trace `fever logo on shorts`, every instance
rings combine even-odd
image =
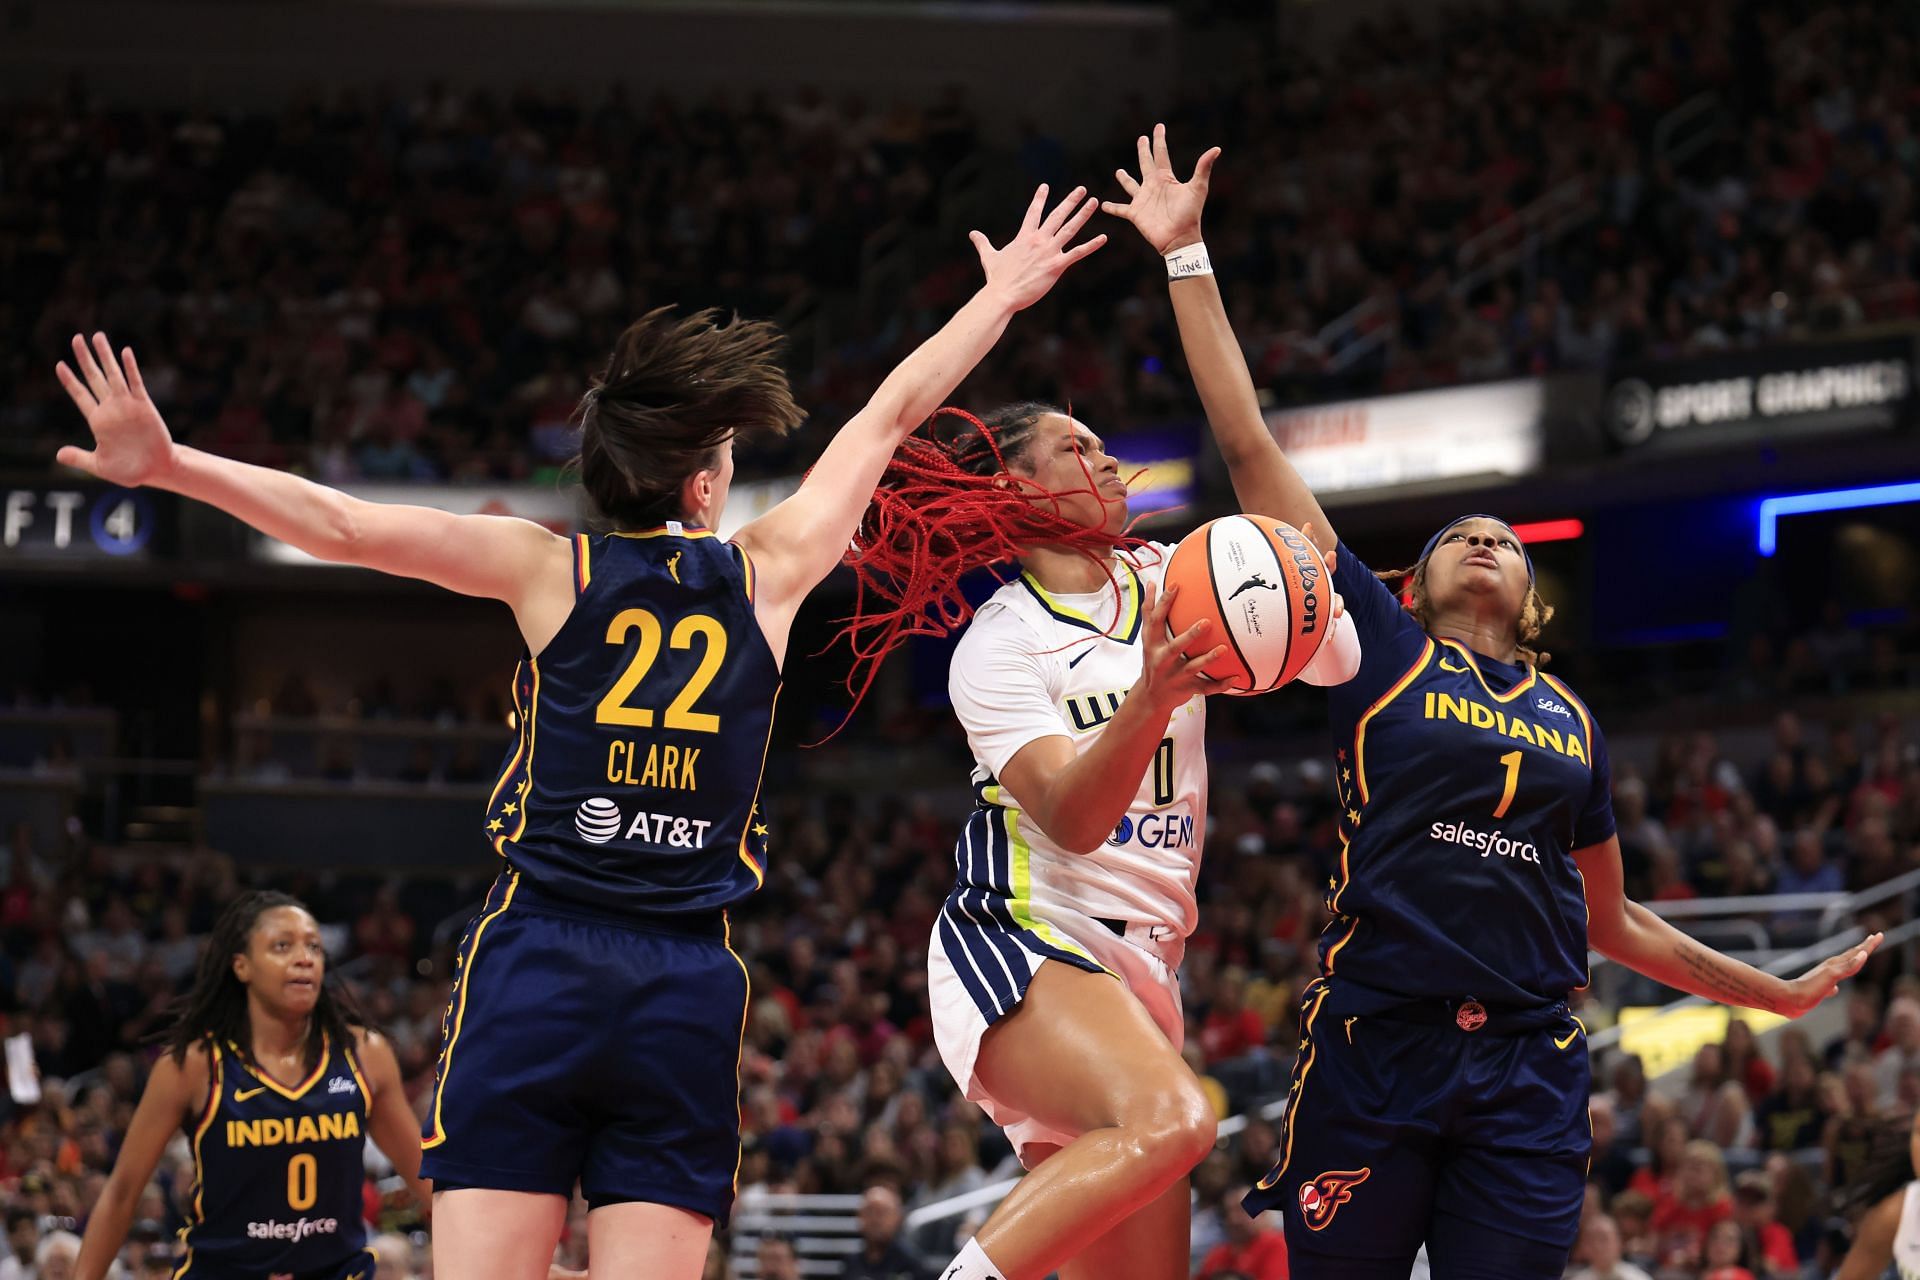
[[[1305,1224],[1312,1231],[1320,1231],[1328,1226],[1341,1205],[1352,1199],[1352,1189],[1367,1180],[1371,1172],[1370,1167],[1352,1171],[1336,1171],[1324,1173],[1303,1183],[1299,1191],[1299,1202]]]
[[[576,829],[582,838],[594,844],[604,844],[618,834],[621,826],[622,816],[617,806],[609,800],[596,797],[584,801],[577,811],[575,823]]]

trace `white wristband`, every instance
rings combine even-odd
[[[1168,252],[1165,256],[1169,280],[1174,280],[1214,274],[1205,243],[1197,243]]]

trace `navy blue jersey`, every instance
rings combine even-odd
[[[1334,580],[1362,642],[1365,659],[1352,682],[1328,689],[1343,851],[1329,900],[1336,917],[1321,941],[1322,971],[1384,994],[1382,1000],[1468,997],[1499,1005],[1530,1006],[1561,1000],[1586,981],[1587,914],[1583,883],[1570,852],[1604,841],[1615,831],[1605,742],[1586,707],[1564,683],[1544,672],[1475,655],[1462,645],[1429,637],[1348,546],[1341,545]]]
[[[757,813],[757,800],[780,680],[779,669],[753,611],[751,566],[743,551],[703,530],[671,523],[661,529],[574,538],[576,602],[569,617],[538,658],[524,657],[515,672],[513,695],[519,731],[483,820],[486,838],[540,893],[608,910],[658,914],[714,911],[749,896],[762,882],[767,830]]]
[[[208,1106],[191,1132],[195,1177],[182,1238],[186,1253],[180,1277],[320,1273],[359,1252],[365,1245],[362,1189],[365,1178],[363,1159],[369,1096],[351,1047],[327,1040],[315,1070],[296,1087],[287,1087],[252,1066],[236,1045],[209,1042],[211,1082]]]

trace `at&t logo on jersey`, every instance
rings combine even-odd
[[[1310,1230],[1319,1231],[1329,1226],[1340,1206],[1353,1198],[1353,1189],[1369,1179],[1371,1170],[1364,1167],[1358,1170],[1326,1172],[1301,1184],[1298,1197],[1303,1220]]]
[[[334,1218],[309,1219],[302,1217],[291,1222],[275,1221],[260,1221],[247,1223],[247,1236],[251,1239],[299,1242],[313,1236],[337,1234],[340,1222]]]
[[[704,846],[706,832],[714,824],[709,820],[688,819],[677,815],[640,811],[635,814],[622,838],[628,840],[639,839],[656,845],[695,850]],[[576,813],[575,828],[582,838],[595,845],[603,845],[620,835],[624,816],[616,803],[596,796],[581,803]]]
[[[575,827],[580,836],[592,844],[605,844],[618,834],[621,826],[622,816],[618,806],[611,801],[603,798],[595,797],[582,802],[576,814]]]

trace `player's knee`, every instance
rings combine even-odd
[[[1218,1122],[1210,1103],[1196,1083],[1167,1090],[1159,1095],[1134,1127],[1142,1153],[1155,1164],[1166,1169],[1170,1177],[1178,1177],[1193,1169],[1211,1152],[1217,1139]]]

